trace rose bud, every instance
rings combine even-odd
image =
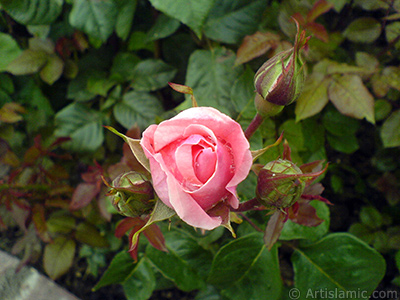
[[[300,36],[296,34],[296,41],[294,47],[288,50],[278,53],[261,66],[255,75],[254,81],[257,94],[260,94],[265,101],[278,105],[285,106],[290,104],[296,100],[300,94],[304,84],[306,74],[305,72],[304,63],[300,56],[300,51],[306,44],[309,38],[305,38],[305,32],[303,31]]]
[[[272,161],[265,165],[259,172],[258,177],[256,193],[257,200],[263,205],[270,209],[274,208],[283,209],[292,206],[301,196],[305,188],[306,182],[300,178],[304,177],[302,171],[292,161],[277,159],[279,160]]]
[[[131,217],[135,217],[147,214],[149,214],[155,205],[153,188],[150,182],[144,179],[142,175],[139,173],[132,171],[133,172],[124,173],[115,178],[112,184],[111,189],[108,195],[114,195],[112,203],[119,213],[125,216]]]

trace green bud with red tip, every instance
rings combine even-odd
[[[111,189],[108,194],[109,196],[113,196],[112,203],[119,213],[125,216],[134,217],[150,214],[155,205],[154,196],[154,191],[150,182],[148,181],[139,173],[132,171],[133,172],[124,173],[115,178],[112,184]]]
[[[306,45],[309,38],[305,38],[305,32],[303,31],[299,35],[299,28],[297,22],[296,23],[298,30],[294,47],[288,50],[278,53],[262,65],[257,72],[254,80],[256,91],[267,102],[282,106],[286,106],[294,102],[300,94],[304,85],[306,75],[303,61],[300,55],[300,50]]]
[[[292,206],[301,196],[305,188],[306,183],[302,178],[304,175],[300,168],[296,166],[292,161],[279,159],[278,160],[272,161],[265,165],[260,171],[258,175],[256,194],[257,200],[266,207],[271,209],[275,208],[282,209]]]

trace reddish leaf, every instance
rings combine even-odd
[[[132,243],[133,237],[135,233],[136,232],[132,230],[130,234],[129,235],[129,239],[130,243],[128,252],[134,261],[135,262],[137,262],[138,247],[139,243],[140,236],[138,236],[135,244],[133,246]]]
[[[7,228],[6,224],[4,222],[1,217],[0,215],[0,231],[6,230]]]
[[[278,239],[284,226],[284,225],[288,218],[288,215],[283,212],[279,210],[277,210],[270,218],[267,225],[264,235],[264,242],[268,249],[270,250],[275,243]]]
[[[317,38],[321,40],[326,43],[329,41],[329,36],[327,31],[323,25],[313,22],[309,22],[311,23],[306,23],[308,24],[304,27],[307,29]]]
[[[314,227],[322,223],[324,221],[317,216],[315,208],[309,204],[309,201],[301,200],[297,202],[299,206],[297,211],[294,215],[290,215],[290,220],[296,223],[301,225]]]
[[[163,235],[159,227],[155,224],[152,224],[146,228],[143,233],[153,247],[161,251],[168,252],[168,250],[165,244],[165,240]]]
[[[72,196],[71,202],[69,208],[71,210],[77,210],[82,208],[88,205],[97,195],[100,191],[100,189],[96,184],[88,183],[82,183],[77,186]]]
[[[294,19],[298,22],[300,26],[304,26],[306,23],[306,21],[304,17],[298,12],[297,12],[293,14],[292,17]]]
[[[174,90],[180,93],[186,94],[193,95],[193,89],[191,87],[184,85],[174,83],[170,82],[168,82],[169,86]]]
[[[132,167],[124,162],[120,162],[110,166],[107,170],[108,177],[113,181],[115,178],[124,173],[126,173],[132,171]],[[128,150],[134,159],[136,160],[130,150],[129,148]],[[125,146],[129,147],[128,145]]]
[[[247,62],[266,53],[270,50],[277,47],[277,45],[280,39],[279,35],[269,32],[257,32],[252,35],[246,36],[244,39],[237,52],[237,56],[235,62],[236,66]]]
[[[313,22],[316,18],[325,13],[334,7],[334,5],[325,0],[319,0],[313,5],[312,9],[308,12],[307,17],[307,22]]]
[[[139,226],[140,229],[142,227],[147,223],[138,217],[136,218],[132,218],[128,217],[119,222],[116,227],[115,232],[115,236],[118,238],[120,238],[129,230]]]
[[[24,159],[24,163],[29,164],[27,165],[31,165],[37,162],[37,161],[41,154],[41,150],[36,147],[37,146],[32,146],[25,152]]]
[[[49,146],[49,150],[50,149],[57,147],[57,146],[66,142],[70,140],[72,138],[68,137],[59,137],[61,138],[57,138],[56,141],[55,141]]]
[[[45,211],[43,206],[39,204],[35,204],[32,209],[32,219],[36,229],[36,231],[41,239],[45,242],[47,243],[51,242],[51,239],[47,231],[47,228],[45,216]]]
[[[236,238],[236,235],[231,225],[230,220],[230,208],[226,203],[222,202],[219,203],[219,204],[215,206],[207,212],[210,216],[215,217],[220,217],[222,221],[221,224],[223,226],[229,230],[234,238]]]
[[[324,190],[324,188],[322,184],[320,183],[316,183],[314,184],[309,186],[305,188],[304,193],[304,194],[311,195],[321,195]]]
[[[96,164],[96,166],[89,166],[88,171],[82,174],[81,177],[85,182],[90,183],[94,183],[101,182],[101,176],[103,172],[102,168],[100,165]]]
[[[319,160],[317,161],[312,162],[305,164],[304,164],[299,167],[304,174],[307,173],[315,172],[323,170],[322,169],[322,165],[324,161],[325,160]]]

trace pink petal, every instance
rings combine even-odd
[[[170,201],[174,209],[179,217],[188,224],[195,227],[200,228],[207,230],[211,230],[219,226],[222,222],[220,217],[213,217],[209,216],[191,196],[187,193],[183,191],[179,183],[171,176],[167,178],[169,189],[169,195]]]
[[[224,200],[228,197],[229,193],[226,187],[227,184],[231,179],[233,175],[231,167],[233,163],[233,159],[230,153],[228,148],[222,143],[218,141],[217,148],[217,160],[214,174],[209,179],[202,187],[195,191],[190,192],[194,199],[196,199],[199,204],[203,209],[207,210],[211,208],[216,204],[222,200]]]
[[[202,183],[205,183],[213,174],[215,170],[217,160],[216,153],[210,148],[206,148],[204,149],[199,151],[194,160],[194,170],[197,177]]]

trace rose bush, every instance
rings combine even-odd
[[[213,108],[207,107],[193,107],[182,112],[171,119],[162,122],[158,125],[152,125],[145,130],[141,142],[145,154],[149,160],[154,188],[161,201],[174,210],[181,219],[192,226],[210,230],[222,225],[230,210],[214,210],[218,204],[227,207],[238,208],[239,202],[236,193],[236,186],[248,176],[252,163],[252,158],[248,142],[239,124],[226,115]]]

